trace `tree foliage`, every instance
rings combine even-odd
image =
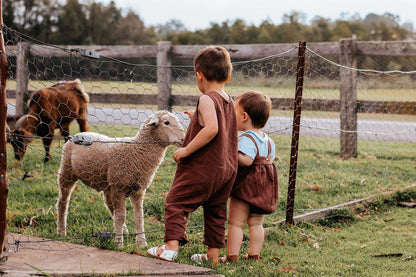
[[[122,12],[113,0],[107,5],[91,0],[68,0],[64,3],[57,0],[3,0],[3,18],[5,25],[39,40],[55,44],[80,45],[84,44],[97,45],[137,45],[154,44],[160,40],[168,40],[175,44],[242,44],[265,43],[292,43],[300,41],[316,42],[329,41],[337,41],[341,38],[355,37],[360,41],[377,40],[401,40],[413,38],[413,30],[406,24],[402,26],[398,25],[399,17],[388,13],[381,15],[370,14],[363,20],[357,14],[349,19],[342,18],[334,21],[321,17],[316,17],[312,20],[310,25],[305,24],[306,14],[294,11],[283,16],[282,23],[278,25],[274,24],[269,20],[265,20],[257,26],[247,24],[243,19],[239,18],[222,22],[212,22],[207,29],[188,31],[181,21],[174,19],[156,26],[145,26],[139,15],[130,10]]]

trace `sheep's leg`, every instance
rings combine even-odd
[[[113,201],[112,194],[110,190],[105,190],[103,194],[104,201],[106,205],[106,206],[110,213],[114,221],[114,206]],[[123,232],[127,234],[128,234],[128,229],[126,224],[124,222],[123,227]]]
[[[145,247],[148,245],[147,244],[144,231],[144,220],[143,201],[144,197],[146,190],[147,189],[143,189],[136,192],[135,192],[130,195],[130,200],[134,210],[135,223],[136,227],[136,243],[137,243],[139,247]]]
[[[116,236],[115,240],[116,244],[119,248],[123,248],[123,230],[125,225],[126,213],[126,197],[124,193],[120,191],[116,191],[112,190],[113,195],[114,215],[113,220],[114,218],[114,231]]]
[[[66,235],[67,233],[67,223],[68,207],[71,195],[72,192],[75,187],[75,181],[71,181],[67,180],[63,177],[63,174],[59,174],[58,181],[59,187],[60,189],[59,196],[57,204],[57,233],[61,235]]]
[[[114,216],[114,207],[113,203],[112,194],[111,190],[105,190],[103,193],[104,203],[105,201],[106,206],[110,213],[113,218]]]

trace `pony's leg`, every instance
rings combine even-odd
[[[87,107],[80,106],[79,111],[79,118],[78,116],[77,121],[78,123],[80,128],[80,132],[86,132],[90,129],[89,128],[87,120]]]
[[[48,162],[50,159],[50,147],[52,143],[53,139],[53,133],[52,135],[48,134],[47,136],[42,138],[43,144],[45,151],[45,157],[44,162]]]
[[[148,245],[147,244],[144,231],[144,219],[143,204],[143,200],[145,195],[146,189],[140,189],[139,191],[135,192],[133,192],[130,196],[130,201],[133,207],[134,211],[134,215],[137,235],[136,236],[136,243],[137,243],[139,247],[145,247]]]
[[[68,140],[70,133],[69,131],[70,123],[66,123],[62,125],[60,129],[61,136],[65,139],[65,142],[68,141]]]

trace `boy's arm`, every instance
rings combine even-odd
[[[216,112],[214,102],[210,97],[206,95],[202,95],[199,100],[198,111],[201,117],[203,127],[200,131],[186,147],[179,148],[173,155],[174,160],[178,163],[180,162],[180,159],[188,156],[201,148],[211,141],[218,133],[218,124]]]
[[[185,110],[184,113],[187,114],[190,119],[192,119],[193,116],[195,111],[193,110]]]

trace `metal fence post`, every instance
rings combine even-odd
[[[290,169],[289,176],[288,195],[287,199],[286,220],[286,224],[293,224],[294,200],[295,194],[296,176],[297,166],[298,150],[300,129],[300,125],[302,105],[303,82],[304,74],[305,54],[306,46],[306,42],[299,42],[298,57],[297,71],[296,82],[296,90],[294,106],[294,111],[292,133],[291,155],[290,160]]]
[[[356,68],[356,41],[353,39],[340,39],[340,52],[339,54],[340,64],[348,68],[347,68],[340,67],[340,126],[341,132],[340,136],[341,150],[341,158],[346,159],[357,156],[357,82],[356,78],[357,72],[349,68]]]
[[[166,110],[171,111],[172,107],[171,93],[172,79],[172,71],[171,64],[172,66],[171,53],[171,49],[172,45],[170,41],[162,41],[157,43],[157,71],[158,93],[158,106],[159,110]]]

